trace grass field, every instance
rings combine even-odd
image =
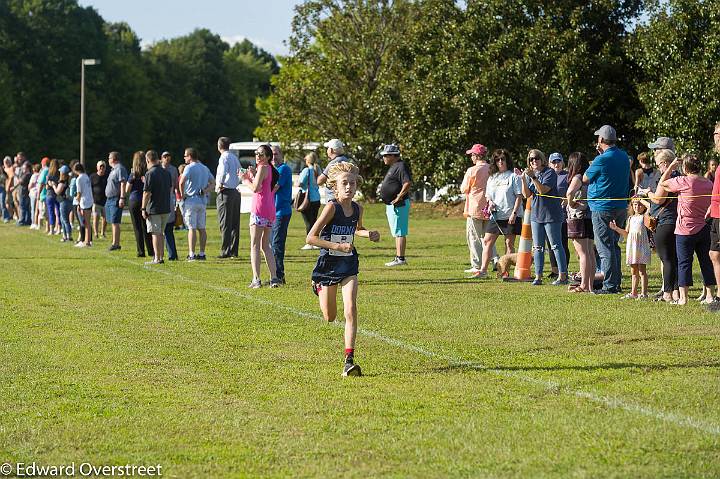
[[[107,240],[99,240],[91,250],[81,250],[36,232],[0,224],[1,317],[3,338],[0,349],[0,461],[58,465],[71,463],[163,465],[163,477],[493,477],[719,477],[720,469],[720,318],[695,304],[684,307],[638,301],[623,302],[616,296],[573,295],[556,288],[463,279],[468,257],[464,241],[464,221],[416,211],[411,219],[407,269],[384,268],[394,251],[381,206],[367,206],[365,224],[384,235],[378,245],[360,238],[359,332],[356,357],[366,376],[341,379],[342,324],[324,324],[308,280],[317,252],[298,250],[305,240],[301,219],[297,214],[292,220],[286,262],[288,285],[280,289],[247,290],[251,275],[248,258],[247,214],[241,220],[241,257],[236,260],[214,260],[219,248],[214,211],[209,220],[209,261],[145,267],[136,256],[128,218],[124,218],[122,251],[109,253]],[[657,258],[653,258],[651,291],[658,290]],[[185,234],[177,235],[180,257],[187,255]]]

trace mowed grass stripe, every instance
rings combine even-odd
[[[33,293],[20,279],[0,296],[13,312],[4,325],[14,339],[3,348],[3,383],[11,385],[0,410],[0,453],[11,458],[66,461],[72,459],[165,463],[173,477],[319,476],[509,476],[712,477],[718,472],[717,438],[607,408],[541,385],[528,384],[439,358],[433,359],[374,340],[360,339],[360,359],[371,376],[355,382],[339,380],[340,330],[268,305],[251,305],[234,293],[202,290],[195,284],[117,262],[116,255],[133,263],[129,230],[124,230],[124,250],[108,259],[101,250],[92,261],[65,261],[63,257],[87,258],[87,253],[47,242],[33,276],[47,270],[51,288],[71,288],[59,279],[67,266],[81,266],[90,281],[121,294],[122,300],[98,295],[93,307],[86,292],[71,293],[76,312],[46,314],[66,293],[49,294],[41,307],[27,304]],[[453,237],[447,243],[425,240],[424,230],[438,231],[435,221],[416,221],[419,254],[406,271],[387,271],[382,265],[392,247],[387,239],[379,246],[361,244],[361,327],[420,347],[544,381],[560,378],[565,385],[636,398],[655,407],[671,403],[673,411],[689,411],[697,417],[717,415],[717,368],[711,353],[717,346],[713,318],[694,308],[686,321],[668,307],[668,317],[640,320],[648,305],[604,319],[600,310],[578,319],[568,295],[541,302],[552,289],[467,282],[457,271],[465,262],[464,246]],[[164,265],[189,279],[277,303],[319,317],[316,300],[305,285],[314,260],[295,251],[301,244],[301,223],[294,218],[288,250],[294,259],[288,268],[291,286],[278,291],[243,292],[249,273],[246,256],[238,262]],[[42,243],[27,231],[9,241],[13,228],[0,228],[1,250],[30,250]],[[484,310],[510,294],[516,299],[517,319]],[[25,274],[12,260],[0,260],[18,279]],[[381,225],[381,210],[369,208],[370,220]],[[152,305],[142,301],[145,292],[161,294]],[[430,270],[455,283],[432,282]],[[44,343],[47,351],[34,354],[29,350]],[[597,309],[610,303],[588,301]],[[130,311],[140,304],[139,320]]]
[[[658,410],[618,398],[602,396],[592,392],[572,389],[554,380],[540,379],[510,371],[494,369],[483,364],[452,356],[445,353],[432,351],[392,337],[388,337],[378,332],[361,328],[357,333],[391,345],[400,349],[413,352],[431,359],[436,359],[453,365],[482,370],[495,374],[534,384],[547,389],[560,391],[564,393],[582,398],[614,408],[621,409],[631,413],[643,415],[655,419],[669,422],[682,427],[694,428],[707,433],[716,435],[720,434],[720,426],[706,421],[678,414]],[[294,307],[246,293],[241,292],[234,288],[213,285],[191,279],[162,267],[143,265],[144,269],[169,277],[175,280],[180,280],[200,288],[210,289],[219,293],[227,293],[240,298],[251,305],[261,305],[261,309],[269,309],[275,312],[282,310],[298,317],[322,321],[322,315],[300,310]],[[134,266],[139,266],[138,262],[112,255],[104,251],[99,251],[103,255],[117,261],[121,261]],[[332,324],[344,328],[344,322],[338,321]],[[267,313],[260,310],[259,314]]]

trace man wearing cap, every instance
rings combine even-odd
[[[653,149],[651,150],[667,149],[671,150],[675,153],[675,147],[673,139],[668,137],[659,137],[652,143],[648,143],[648,148]]]
[[[409,215],[410,207],[409,192],[412,182],[410,171],[405,163],[401,160],[399,146],[392,144],[386,144],[380,153],[384,162],[389,168],[380,186],[380,197],[386,205],[386,213],[392,235],[395,239],[396,255],[393,260],[384,265],[388,267],[400,266],[408,264],[405,257],[406,242],[409,226]]]
[[[550,153],[549,160],[549,165],[555,172],[557,176],[557,184],[558,196],[565,198],[569,186],[568,179],[568,172],[565,168],[564,158],[562,154],[558,152]],[[562,243],[561,245],[565,251],[566,263],[566,271],[569,264],[570,255],[568,239],[567,216],[565,206],[565,201],[563,201],[562,211],[563,215],[563,220],[561,229]],[[554,252],[550,254],[551,270],[552,272],[550,277],[557,278],[559,274],[559,269],[557,263],[557,259]],[[547,243],[548,250],[552,251],[549,237]]]
[[[292,212],[292,170],[284,161],[283,154],[278,146],[272,146],[273,157],[272,162],[279,174],[279,178],[275,187],[275,193],[274,197],[276,214],[276,219],[272,226],[271,246],[276,263],[276,278],[281,284],[285,284],[284,256],[287,236],[287,232]]]
[[[346,161],[349,161],[345,155],[345,145],[340,139],[332,139],[323,144],[327,149],[326,154],[330,161],[321,174],[317,177],[317,184],[321,186],[326,184],[328,177],[329,170],[334,164]],[[334,193],[331,189],[326,187],[326,201],[334,200]]]
[[[714,275],[717,282],[720,278],[720,174],[716,174],[714,180],[710,207],[706,214],[706,218],[712,218],[710,234],[711,239],[710,250],[710,258],[713,265]],[[716,122],[713,135],[714,147],[716,153],[720,154],[720,122]],[[720,311],[720,303],[715,302],[707,307],[713,311]]]
[[[605,125],[593,133],[598,136],[596,149],[599,153],[583,176],[583,182],[588,185],[588,203],[591,211],[596,247],[601,260],[601,268],[604,274],[603,287],[595,291],[596,294],[613,294],[621,292],[622,271],[621,266],[621,251],[618,243],[620,235],[608,226],[613,222],[622,229],[626,226],[630,171],[630,163],[628,155],[616,146],[617,136],[615,129],[609,125]]]
[[[465,154],[470,155],[473,166],[467,169],[460,188],[465,196],[464,215],[466,219],[466,238],[470,254],[471,268],[464,271],[468,273],[472,273],[473,277],[480,278],[484,277],[488,274],[482,271],[483,240],[488,219],[483,212],[487,205],[486,188],[489,176],[489,165],[486,161],[487,148],[481,144],[474,144]],[[495,258],[496,254],[494,245],[491,257]]]
[[[112,237],[112,243],[108,251],[120,250],[120,227],[123,209],[125,205],[125,187],[128,177],[128,173],[124,166],[120,163],[120,152],[114,151],[109,153],[108,158],[108,163],[112,169],[108,177],[105,191],[106,199],[105,207],[107,220],[111,225]]]
[[[220,156],[216,173],[217,211],[218,221],[222,239],[219,259],[238,257],[241,198],[237,188],[240,183],[240,162],[236,155],[229,151],[230,141],[228,137],[219,137],[217,145]]]

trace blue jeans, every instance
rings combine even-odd
[[[19,219],[17,224],[27,226],[31,224],[31,212],[30,197],[27,195],[22,195],[20,200],[19,209]]]
[[[271,246],[275,257],[277,270],[276,277],[279,279],[284,279],[285,275],[284,270],[284,255],[288,228],[291,217],[291,215],[285,216],[277,216],[273,224],[272,229]]]
[[[625,227],[627,216],[627,210],[623,208],[606,211],[592,211],[592,220],[596,246],[600,259],[601,270],[604,274],[603,289],[613,292],[620,292],[622,278],[621,261],[621,250],[618,242],[620,238],[619,234],[612,230],[609,226],[610,221],[614,220],[617,226],[623,228]]]
[[[12,218],[8,210],[7,209],[5,204],[7,196],[6,191],[4,187],[0,187],[0,211],[2,214],[2,219],[6,221],[8,221]]]
[[[54,227],[60,220],[56,216],[58,205],[58,203],[55,197],[51,197],[47,196],[45,202],[46,200],[46,207],[48,218],[48,223],[50,227]]]
[[[174,260],[178,259],[176,244],[174,233],[174,221],[167,223],[164,231],[166,250],[167,248],[168,258],[170,260]]]
[[[546,223],[540,223],[531,221],[531,225],[533,241],[533,257],[535,265],[536,277],[542,277],[544,266],[544,246],[547,238],[558,262],[558,269],[561,274],[567,274],[567,261],[562,243],[562,222]]]
[[[72,232],[72,227],[70,223],[69,217],[72,207],[72,201],[68,199],[61,201],[59,205],[60,209],[60,220],[62,228],[64,238],[71,238]]]

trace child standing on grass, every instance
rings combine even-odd
[[[631,292],[625,295],[622,299],[640,299],[648,297],[647,293],[648,281],[646,267],[650,263],[651,251],[647,229],[644,224],[644,216],[647,211],[647,206],[639,197],[634,197],[630,204],[630,208],[626,229],[619,228],[614,221],[610,221],[610,228],[626,238],[626,262],[631,267],[632,281]],[[641,294],[637,295],[638,283],[640,284]]]
[[[342,376],[361,376],[361,367],[354,363],[354,349],[357,326],[357,308],[356,304],[358,285],[358,254],[353,245],[355,235],[369,238],[373,242],[379,241],[380,236],[377,231],[368,231],[362,224],[363,207],[353,201],[358,184],[362,179],[356,166],[348,162],[341,162],[333,165],[328,172],[327,187],[332,189],[336,198],[330,201],[323,210],[319,219],[315,222],[307,236],[305,243],[322,248],[312,275],[312,290],[319,296],[320,306],[325,320],[332,323],[337,317],[337,288],[341,285],[344,308],[345,326],[344,332],[345,358]]]

